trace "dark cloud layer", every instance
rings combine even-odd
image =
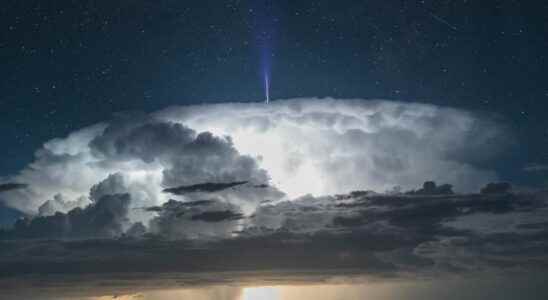
[[[357,191],[346,195],[310,197],[261,205],[254,214],[246,218],[236,205],[217,199],[189,201],[171,200],[160,206],[141,208],[154,216],[148,227],[140,223],[128,224],[127,218],[129,195],[117,194],[102,197],[84,209],[74,209],[68,213],[22,221],[12,230],[3,232],[0,250],[0,264],[5,276],[53,272],[63,274],[129,272],[196,272],[282,270],[320,271],[328,269],[380,278],[396,278],[411,273],[416,277],[477,271],[501,272],[521,270],[544,270],[548,265],[547,195],[544,191],[526,193],[448,194],[444,192],[421,194],[414,193],[386,194]]]
[[[217,183],[202,183],[198,184],[181,186],[172,188],[168,188],[163,190],[164,192],[173,194],[178,195],[182,195],[187,193],[198,192],[215,192],[220,191],[237,186],[242,185],[247,183],[247,181],[235,181],[237,182]]]
[[[29,185],[25,184],[19,183],[2,183],[4,184],[0,184],[0,193],[9,191],[14,190],[25,188]]]
[[[199,200],[186,202],[171,199],[162,206],[152,207],[146,208],[146,210],[157,214],[150,222],[150,233],[162,238],[179,240],[184,239],[191,239],[196,241],[203,240],[228,238],[232,235],[232,231],[236,230],[244,216],[239,206],[217,199]]]
[[[110,238],[119,237],[124,231],[124,227],[128,224],[127,215],[128,209],[130,202],[130,198],[129,194],[115,194],[111,195],[105,195],[92,204],[83,209],[79,208],[75,208],[71,210],[66,214],[58,212],[50,216],[41,216],[30,219],[21,219],[16,222],[13,229],[2,232],[0,236],[6,239],[80,239],[97,238]]]
[[[221,211],[213,211],[203,212],[192,216],[191,218],[192,220],[210,222],[220,222],[228,220],[238,220],[244,218],[243,214],[234,212],[229,210],[225,210]]]

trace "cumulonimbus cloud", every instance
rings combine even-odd
[[[37,151],[35,161],[7,181],[28,183],[24,188],[4,188],[3,203],[35,217],[20,219],[10,230],[0,230],[0,267],[7,276],[54,272],[69,274],[92,271],[100,273],[135,272],[173,272],[254,270],[303,270],[324,274],[326,269],[336,273],[356,270],[363,275],[395,278],[402,274],[427,275],[468,271],[530,270],[548,265],[548,200],[546,191],[513,192],[509,183],[494,183],[497,173],[484,166],[512,140],[503,124],[469,112],[430,105],[380,101],[319,99],[292,99],[265,104],[241,103],[173,107],[147,115],[119,115],[112,120],[73,132],[68,137],[51,140]]]
[[[267,105],[260,103],[234,103],[173,107],[147,115],[118,115],[112,120],[79,130],[64,138],[52,139],[36,152],[35,161],[8,180],[28,183],[28,188],[5,191],[3,195],[5,204],[29,214],[51,215],[92,204],[105,195],[128,193],[131,198],[129,217],[131,221],[146,224],[155,217],[147,211],[134,208],[161,206],[173,196],[180,201],[204,200],[208,190],[176,195],[164,192],[183,186],[215,186],[233,182],[242,183],[220,191],[215,196],[215,200],[237,209],[228,208],[220,210],[251,216],[264,201],[289,200],[309,194],[315,196],[342,193],[357,189],[387,190],[397,186],[408,190],[429,179],[452,183],[456,191],[473,192],[486,183],[496,179],[496,173],[481,166],[507,144],[509,138],[504,126],[492,120],[466,111],[423,104],[382,101],[319,99],[280,100]],[[234,224],[240,226],[241,220],[232,220]]]

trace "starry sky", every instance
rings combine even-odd
[[[350,284],[355,279],[371,279],[397,294],[419,299],[461,298],[485,299],[488,294],[514,299],[516,292],[529,299],[547,299],[548,291],[542,281],[548,275],[548,44],[548,4],[541,1],[397,0],[304,0],[156,0],[82,1],[4,0],[0,8],[0,113],[0,270],[0,289],[8,299],[44,299],[40,285],[55,299],[75,289],[98,296],[119,295],[126,283],[129,292],[193,283],[199,286],[231,282],[243,285],[202,299],[258,299],[252,294],[270,291],[246,287],[271,282],[312,283],[334,278]],[[332,297],[362,298],[375,296],[375,288],[352,295],[352,289],[333,291]],[[268,78],[270,103],[264,103]],[[60,275],[48,282],[46,274]],[[170,299],[170,294],[149,299]]]
[[[47,140],[64,136],[77,129],[110,118],[113,113],[123,111],[153,111],[172,105],[236,101],[262,101],[264,97],[261,65],[266,53],[271,75],[271,98],[276,99],[300,97],[375,98],[436,104],[497,115],[517,137],[513,150],[497,162],[497,168],[503,179],[526,185],[542,184],[545,173],[522,171],[529,164],[548,165],[548,96],[547,21],[548,4],[535,1],[348,1],[179,1],[171,0],[153,1],[27,1],[6,0],[0,9],[0,54],[2,61],[0,108],[2,115],[0,122],[1,147],[4,155],[0,159],[0,177],[14,173],[32,160],[34,151]],[[267,49],[260,40],[265,34],[268,38]]]

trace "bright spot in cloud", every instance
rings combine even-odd
[[[249,287],[243,289],[242,294],[241,300],[280,300],[280,291],[278,287]]]

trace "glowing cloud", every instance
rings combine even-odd
[[[495,172],[478,166],[502,148],[508,140],[504,128],[498,123],[465,111],[422,104],[383,101],[320,99],[293,99],[272,102],[268,105],[261,103],[234,103],[173,107],[148,115],[118,117],[111,121],[84,128],[65,137],[49,141],[37,152],[35,161],[9,181],[29,183],[28,188],[7,191],[3,194],[6,204],[32,214],[49,199],[48,214],[53,214],[53,210],[73,207],[77,203],[93,202],[93,193],[129,193],[131,197],[130,217],[134,221],[148,222],[151,217],[134,208],[164,204],[170,199],[162,189],[209,182],[249,181],[249,186],[269,184],[269,189],[236,188],[217,196],[218,200],[239,206],[247,216],[264,200],[281,200],[286,195],[291,199],[305,194],[320,195],[341,193],[360,189],[387,190],[399,185],[405,189],[413,188],[430,179],[454,184],[456,191],[474,191],[486,183],[496,179]],[[184,199],[191,200],[193,196],[184,195]]]
[[[398,185],[404,188],[413,188],[429,178],[452,183],[460,191],[471,191],[496,178],[495,172],[477,167],[476,164],[495,154],[507,141],[507,135],[499,124],[465,111],[422,104],[377,101],[322,99],[295,99],[272,102],[267,106],[260,104],[225,104],[169,108],[155,114],[158,118],[185,124],[199,131],[208,131],[220,136],[226,135],[231,137],[235,147],[241,153],[258,158],[260,166],[268,171],[274,185],[292,197],[310,193],[316,195],[339,193],[357,189],[370,189],[382,191]]]

